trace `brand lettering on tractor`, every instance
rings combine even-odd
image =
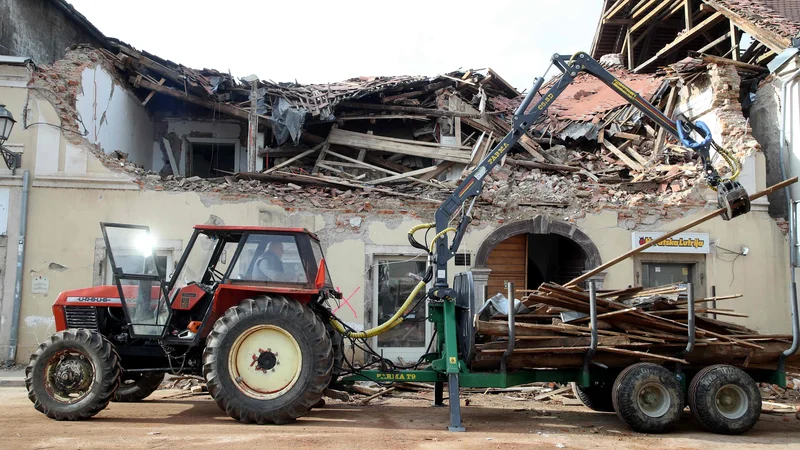
[[[509,145],[508,143],[503,143],[493,154],[489,159],[488,161],[490,164],[495,162],[494,161],[507,149]]]
[[[626,86],[623,83],[616,79],[614,79],[612,83],[618,90],[619,91],[626,96],[631,99],[635,99],[636,97],[636,93]]]
[[[104,303],[120,303],[120,300],[116,298],[112,298],[78,297],[69,297],[65,300],[68,302],[72,302],[79,303],[83,302]]]
[[[395,380],[393,381],[401,380],[416,380],[416,374],[407,374],[397,373],[399,374],[391,373],[376,373],[376,380]]]
[[[537,106],[537,109],[541,111],[542,110],[546,108],[554,98],[555,97],[553,93],[548,93],[543,99]]]

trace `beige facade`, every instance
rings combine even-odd
[[[336,313],[355,328],[374,326],[375,279],[371,268],[380,257],[412,258],[420,253],[408,244],[406,233],[412,225],[433,220],[434,207],[392,211],[378,210],[355,212],[351,210],[289,208],[269,198],[208,192],[171,192],[143,189],[131,175],[108,169],[82,137],[58,130],[59,116],[39,92],[27,88],[28,71],[24,66],[0,66],[0,99],[18,120],[7,147],[23,153],[23,170],[31,170],[32,186],[29,199],[27,237],[23,273],[18,358],[22,363],[42,340],[55,330],[50,307],[59,292],[106,282],[107,276],[99,223],[105,221],[150,225],[160,251],[170,254],[174,264],[194,225],[203,223],[305,227],[317,233],[323,241],[334,283],[350,301]],[[723,305],[751,317],[733,320],[763,332],[785,333],[790,331],[788,296],[788,251],[785,236],[762,202],[748,215],[726,222],[718,218],[689,231],[709,234],[712,250],[706,254],[670,254],[648,253],[614,266],[599,278],[603,286],[620,288],[642,282],[642,264],[680,262],[691,264],[698,295],[706,296],[714,285],[717,295],[740,293],[744,295]],[[490,250],[486,238],[524,220],[544,216],[569,238],[583,232],[603,263],[631,249],[634,231],[665,231],[697,218],[713,206],[700,203],[674,206],[658,214],[645,208],[600,207],[564,218],[556,209],[537,211],[513,220],[485,217],[470,229],[459,251],[474,255]],[[0,187],[9,191],[5,265],[0,313],[0,351],[6,352],[14,288],[16,246],[18,229],[21,176],[0,170]],[[765,187],[765,165],[762,154],[755,152],[746,159],[746,186],[750,192]],[[719,249],[738,251],[744,247],[750,249],[746,256],[730,257]],[[485,283],[487,270],[475,270],[477,284]],[[451,275],[470,268],[450,263]],[[536,233],[541,230],[516,227],[517,232]]]

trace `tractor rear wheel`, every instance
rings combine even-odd
[[[124,373],[121,378],[120,385],[113,398],[112,401],[117,402],[137,402],[144,399],[158,389],[165,377],[165,373]]]
[[[97,332],[84,329],[68,329],[51,335],[31,356],[30,362],[25,371],[25,379],[28,396],[37,410],[55,420],[81,420],[90,418],[105,408],[113,397],[118,387],[121,369],[118,355],[109,341]]]
[[[233,418],[243,423],[274,424],[288,423],[306,414],[320,400],[330,381],[333,363],[331,340],[324,324],[311,310],[297,302],[278,295],[246,299],[218,319],[208,337],[203,356],[203,370],[209,392],[220,408]]]

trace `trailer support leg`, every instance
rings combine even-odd
[[[450,425],[447,429],[452,432],[464,432],[465,428],[462,426],[461,419],[459,392],[459,387],[458,374],[452,373],[448,377],[449,405],[450,413]]]
[[[444,406],[443,401],[444,382],[434,382],[434,397],[433,406],[439,407]]]

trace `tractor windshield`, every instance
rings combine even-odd
[[[178,290],[192,282],[198,283],[202,283],[209,268],[209,264],[218,240],[216,237],[210,237],[204,234],[199,234],[196,239],[193,246],[189,249],[189,253],[181,270],[174,276],[176,277],[170,295],[171,296]]]

